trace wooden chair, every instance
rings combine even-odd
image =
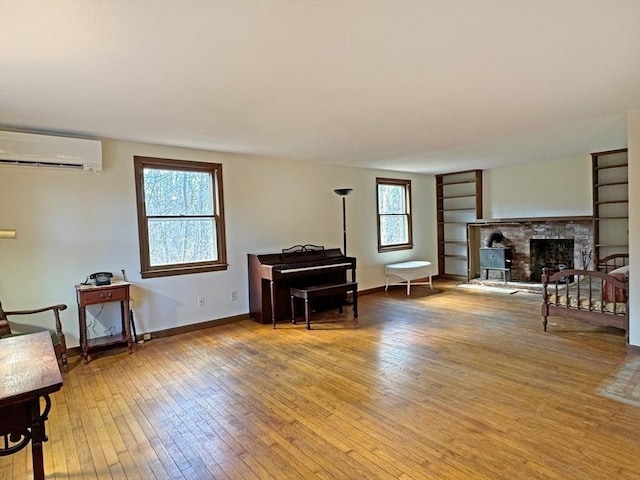
[[[45,331],[50,333],[56,355],[61,366],[61,370],[66,372],[68,368],[67,361],[67,351],[65,337],[62,328],[59,312],[68,309],[66,305],[62,304],[30,310],[14,311],[5,311],[0,301],[0,343],[2,338],[14,335],[20,335]],[[48,328],[44,326],[24,324],[15,322],[13,320],[9,321],[8,317],[36,314],[52,310],[55,321],[55,329]]]

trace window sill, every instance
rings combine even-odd
[[[378,252],[381,253],[390,251],[407,250],[413,249],[413,244],[402,244],[400,245],[379,246],[378,248]]]
[[[141,278],[153,278],[169,276],[202,273],[225,270],[228,268],[228,264],[216,264],[216,265],[185,267],[161,268],[153,268],[155,269],[141,272]]]

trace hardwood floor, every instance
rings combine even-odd
[[[604,398],[597,393],[627,357],[623,334],[615,329],[580,324],[569,319],[551,318],[548,334],[542,332],[538,295],[486,293],[456,288],[453,282],[436,281],[433,293],[426,287],[413,287],[409,299],[403,287],[360,297],[357,324],[348,307],[341,317],[336,311],[313,314],[311,332],[302,325],[280,324],[276,330],[249,320],[147,342],[129,356],[125,348],[96,354],[88,366],[73,357],[61,391],[53,395],[45,454],[46,479],[397,479],[640,479],[640,408]],[[0,459],[0,480],[28,479],[32,475],[29,449]]]

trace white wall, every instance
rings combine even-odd
[[[360,290],[384,285],[383,264],[419,258],[431,259],[437,272],[435,180],[430,176],[270,159],[136,143],[105,140],[104,145],[104,172],[94,173],[0,166],[0,228],[16,228],[18,240],[0,240],[0,299],[6,309],[19,309],[64,302],[70,307],[62,316],[69,347],[78,345],[77,312],[74,287],[93,271],[107,270],[119,274],[123,267],[132,282],[138,333],[159,330],[248,313],[246,253],[273,252],[298,243],[315,243],[333,247],[342,247],[341,201],[332,189],[347,186],[355,190],[347,199],[348,253],[357,257]],[[139,273],[139,257],[132,156],[143,155],[223,163],[229,270],[220,272],[141,280]],[[586,157],[484,171],[485,218],[591,215],[590,159]],[[375,176],[411,178],[413,185],[414,250],[378,254],[376,233]],[[640,109],[628,113],[631,270],[640,271]],[[94,321],[101,308],[94,306],[88,308],[89,323],[95,323],[95,335],[119,321],[117,305],[109,303]],[[630,343],[640,346],[640,296],[632,275]],[[205,296],[205,307],[196,307],[196,297]],[[238,290],[238,301],[231,301],[230,291]]]
[[[627,121],[629,172],[629,218],[630,270],[633,274],[630,274],[630,322],[629,341],[630,345],[640,346],[640,218],[640,108],[628,111]]]
[[[104,171],[96,173],[0,166],[0,228],[17,229],[17,240],[0,240],[0,299],[6,309],[24,309],[64,302],[70,307],[62,316],[68,347],[78,346],[77,310],[74,287],[94,271],[111,271],[118,275],[123,267],[132,283],[138,334],[248,313],[247,253],[279,251],[294,244],[309,243],[342,248],[342,200],[332,190],[341,187],[351,187],[355,191],[347,198],[348,254],[357,257],[360,290],[384,285],[383,264],[421,258],[437,261],[434,184],[433,176],[390,172],[270,159],[136,143],[105,140],[103,144]],[[139,273],[139,256],[133,163],[134,155],[217,162],[222,164],[229,268],[225,271],[141,280]],[[413,184],[414,250],[377,253],[375,176],[410,178]],[[118,304],[107,304],[101,313],[99,305],[88,307],[88,321],[94,327],[89,336],[103,335],[105,329],[119,322]],[[197,307],[197,296],[205,296],[205,307]],[[238,301],[231,301],[231,290],[238,290]]]
[[[489,219],[592,215],[591,166],[591,156],[577,158],[556,160],[520,166],[497,168],[485,171],[483,175],[483,186],[484,218]]]

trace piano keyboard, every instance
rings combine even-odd
[[[323,265],[317,265],[313,266],[296,268],[286,269],[282,269],[279,273],[286,274],[309,271],[325,269],[332,268],[344,267],[346,266],[350,267],[352,265],[349,261],[344,263],[340,263]]]

